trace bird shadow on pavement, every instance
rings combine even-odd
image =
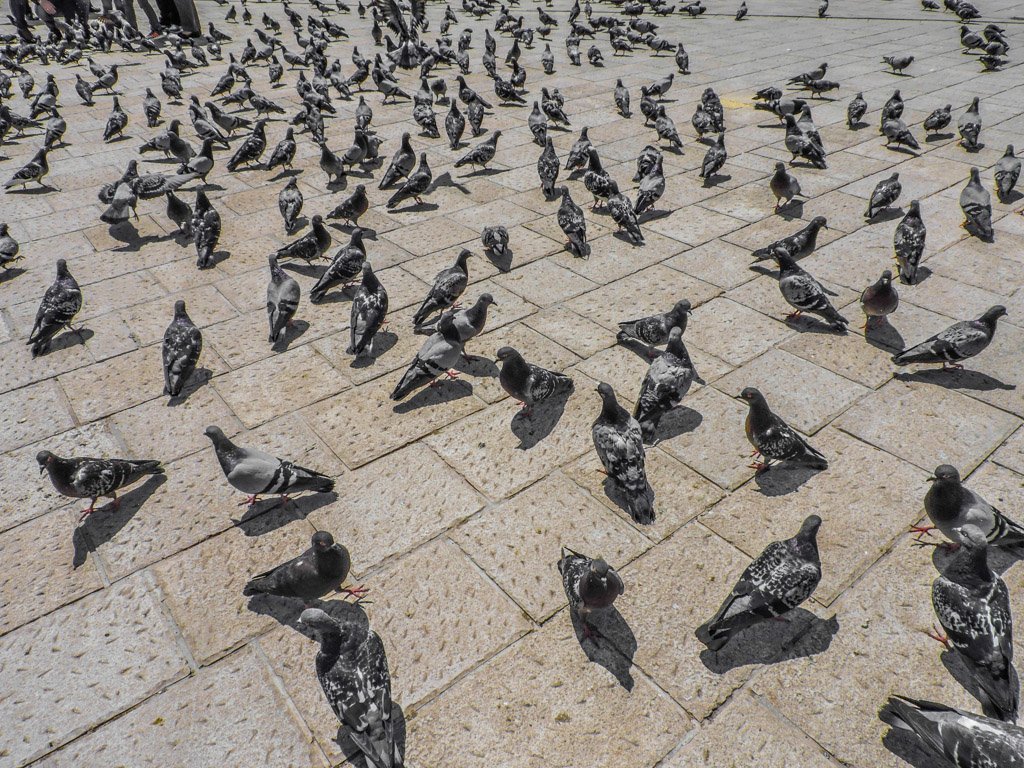
[[[864,330],[864,338],[872,347],[888,352],[893,351],[898,352],[903,350],[906,344],[905,340],[896,328],[890,324],[887,317],[872,318]]]
[[[283,330],[277,341],[273,343],[272,348],[274,352],[283,352],[287,350],[291,344],[305,333],[309,329],[310,325],[307,321],[301,320],[292,320]]]
[[[893,378],[902,381],[928,383],[943,387],[947,389],[981,391],[988,391],[1001,390],[1011,391],[1016,389],[1016,385],[1007,384],[987,374],[972,370],[945,370],[941,368],[920,370],[910,373],[898,372],[894,374]]]
[[[0,284],[13,280],[19,276],[26,273],[29,270],[19,267],[11,267],[0,272]]]
[[[840,332],[837,327],[817,318],[806,315],[801,315],[794,318],[787,317],[783,319],[784,324],[788,327],[801,333],[809,333],[836,336],[841,336],[846,335],[846,329]]]
[[[713,173],[703,179],[703,187],[705,188],[716,187],[718,184],[730,181],[733,177],[729,174]]]
[[[897,145],[883,145],[885,149],[887,149],[892,152],[907,155],[911,157],[917,157],[918,153],[910,148]]]
[[[913,768],[947,768],[948,763],[935,756],[928,754],[918,738],[913,732],[899,728],[891,728],[882,739],[883,746],[891,753]]]
[[[75,331],[66,330],[52,340],[50,345],[44,355],[49,355],[62,350],[70,348],[74,346],[83,345],[95,335],[91,329],[82,327]]]
[[[516,449],[525,450],[530,450],[549,435],[557,425],[563,414],[569,397],[572,392],[554,396],[534,405],[529,415],[520,410],[513,415],[510,425],[511,431],[521,441]]]
[[[470,190],[465,185],[461,184],[452,177],[450,172],[446,172],[435,179],[431,188],[432,191],[440,187],[452,187],[457,189],[465,195],[470,195]],[[435,204],[434,209],[438,208]]]
[[[764,496],[773,497],[786,495],[797,490],[815,475],[824,470],[815,469],[810,467],[784,463],[775,465],[769,469],[755,475],[754,480],[760,491]]]
[[[701,413],[684,405],[680,405],[670,411],[662,417],[655,432],[655,445],[663,441],[668,440],[693,431],[697,429],[703,421],[703,417]]]
[[[432,387],[428,386],[421,389],[408,399],[395,405],[392,410],[398,414],[405,414],[426,407],[434,406],[471,396],[473,389],[469,383],[461,380],[442,380],[437,385]]]
[[[469,179],[480,177],[488,177],[508,172],[509,168],[481,168],[465,174],[460,178]]]
[[[116,510],[110,507],[111,502],[85,518],[75,529],[73,535],[73,567],[77,568],[84,563],[89,551],[95,551],[101,546],[109,541],[128,524],[157,489],[167,481],[166,474],[149,475],[145,482],[118,497],[119,504]]]
[[[506,273],[510,271],[512,262],[514,256],[514,252],[511,247],[505,248],[505,255],[501,257],[488,248],[484,250],[484,254],[489,262],[502,272]]]
[[[178,395],[169,398],[167,402],[167,407],[175,407],[186,402],[188,398],[211,380],[213,376],[212,370],[205,368],[198,368],[193,372],[185,386]]]
[[[231,520],[248,537],[257,537],[278,529],[294,521],[303,520],[312,512],[337,500],[337,492],[331,491],[291,497],[285,502],[279,497],[264,498],[247,507],[241,518]]]
[[[387,209],[392,213],[406,213],[429,212],[437,211],[439,208],[438,204],[425,202],[421,203],[416,203],[414,202],[410,205],[400,206],[402,205]]]
[[[902,207],[899,206],[895,207],[888,207],[877,213],[872,217],[866,220],[869,225],[884,223],[903,217],[906,213]]]
[[[705,667],[716,674],[723,674],[735,668],[752,665],[765,665],[818,655],[826,651],[839,630],[838,618],[823,619],[802,608],[796,608],[785,615],[785,620],[766,620],[739,632],[722,648],[717,651],[706,649],[701,651],[700,658]]]
[[[925,143],[931,143],[948,140],[954,138],[956,134],[951,132],[945,132],[943,133],[931,133],[926,136]]]
[[[805,202],[801,200],[791,200],[790,202],[776,209],[775,213],[785,220],[790,221],[797,219],[802,218],[805,205]]]
[[[477,378],[497,378],[499,374],[497,366],[493,360],[485,356],[464,354],[455,368],[457,370]]]
[[[636,683],[630,672],[638,645],[635,635],[624,618],[613,605],[605,609],[591,613],[590,625],[598,631],[589,638],[585,637],[582,621],[574,611],[569,611],[572,627],[578,642],[589,660],[601,666],[614,676],[621,686],[627,691],[631,691]]]
[[[640,340],[632,337],[617,337],[617,344],[622,347],[632,352],[648,363],[648,364],[661,355],[663,351],[654,346],[648,345]]]
[[[364,353],[358,357],[354,357],[349,367],[358,369],[369,367],[375,364],[377,360],[396,345],[398,340],[398,335],[390,331],[380,331],[374,336],[370,354]]]
[[[276,175],[268,180],[268,183],[276,182],[282,179],[297,176],[302,172],[301,169],[290,168],[292,169],[283,169]]]

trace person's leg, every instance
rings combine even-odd
[[[183,31],[188,34],[201,34],[202,30],[200,24],[198,13],[193,0],[175,0],[175,4],[177,8],[178,14]]]
[[[11,16],[19,35],[25,40],[30,40],[32,36],[28,26],[28,0],[9,0]]]
[[[155,0],[159,9],[159,21],[162,26],[169,26],[177,24],[177,12],[174,4],[174,0]]]
[[[146,16],[150,27],[151,32],[160,32],[161,26],[157,14],[149,0],[137,0],[138,5]]]

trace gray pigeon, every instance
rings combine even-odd
[[[90,506],[83,511],[80,520],[95,511],[95,503],[100,496],[113,498],[112,508],[116,510],[119,505],[116,491],[135,482],[145,476],[165,473],[161,463],[155,460],[140,460],[108,459],[81,457],[62,458],[49,451],[43,450],[35,456],[41,472],[46,471],[55,489],[63,495],[72,498],[87,498],[91,500]]]
[[[823,216],[816,216],[807,225],[795,233],[756,250],[751,253],[755,261],[763,261],[774,257],[775,253],[781,248],[791,257],[795,260],[807,256],[815,249],[817,236],[822,228],[827,228],[827,219]]]
[[[672,328],[676,327],[685,332],[689,316],[692,312],[692,305],[688,300],[682,299],[675,304],[672,309],[665,313],[657,314],[632,320],[620,322],[616,340],[622,342],[628,339],[636,339],[652,346],[656,346],[667,342]]]
[[[345,353],[359,356],[365,352],[372,353],[373,339],[384,324],[388,309],[389,301],[387,292],[373,271],[368,261],[362,263],[362,282],[352,301],[350,317],[350,344]]]
[[[560,193],[562,197],[559,209],[557,213],[557,221],[567,239],[566,247],[574,255],[583,258],[589,257],[590,247],[587,242],[586,222],[583,211],[572,198],[567,186],[561,186]]]
[[[924,507],[934,526],[915,526],[912,530],[920,535],[937,528],[953,542],[963,543],[964,539],[962,532],[963,526],[972,526],[979,529],[990,545],[1015,549],[1024,546],[1024,527],[1008,518],[978,494],[963,485],[958,471],[952,465],[939,465],[930,481],[932,484],[925,496]]]
[[[636,245],[644,245],[645,242],[632,201],[619,191],[617,183],[612,179],[609,189],[609,194],[606,205],[611,217],[621,231]]]
[[[276,256],[271,255],[268,260],[271,272],[271,278],[267,290],[267,310],[270,330],[268,340],[272,343],[277,343],[285,327],[290,323],[298,308],[301,292],[298,282],[291,277],[279,266]]]
[[[683,398],[689,390],[697,374],[682,339],[682,329],[673,326],[670,333],[666,351],[652,361],[641,385],[633,415],[640,425],[644,440],[649,444],[653,442],[657,428],[662,416],[679,406]]]
[[[831,303],[824,288],[814,277],[797,265],[784,249],[778,248],[775,257],[780,269],[779,276],[779,289],[784,299],[795,311],[786,316],[788,321],[806,312],[820,316],[839,332],[844,332],[849,321],[837,311]]]
[[[438,330],[443,330],[449,326],[453,326],[464,349],[465,343],[482,332],[487,320],[488,307],[497,304],[490,293],[482,293],[471,306],[466,309],[451,309],[443,313],[438,319],[434,328],[416,327],[416,333],[432,333]]]
[[[569,376],[549,370],[527,362],[518,351],[506,345],[497,350],[496,358],[502,365],[498,378],[501,386],[508,394],[522,404],[522,410],[526,415],[530,415],[533,405],[563,394],[572,393],[575,384]]]
[[[982,121],[979,110],[979,97],[975,96],[970,106],[958,119],[958,130],[961,137],[961,144],[966,150],[973,151],[979,149],[978,141],[982,125]]]
[[[322,217],[315,214],[312,218],[310,231],[279,249],[276,253],[277,259],[292,258],[301,258],[308,263],[323,256],[332,243],[332,237],[328,229],[324,226]]]
[[[816,538],[822,519],[816,515],[811,515],[804,520],[798,533],[790,539],[771,543],[745,570],[716,614],[696,631],[696,636],[712,651],[717,651],[726,645],[735,634],[762,621],[779,617],[798,607],[812,595],[821,580],[821,565]]]
[[[1021,174],[1022,162],[1015,156],[1014,145],[1008,145],[1004,154],[996,164],[994,171],[994,178],[997,195],[1001,202],[1008,202],[1010,194],[1014,188]]]
[[[770,188],[777,201],[775,209],[777,211],[781,205],[788,205],[795,197],[802,196],[800,184],[796,178],[787,171],[785,163],[780,161],[775,163],[775,170],[769,182]]]
[[[391,197],[387,202],[387,208],[394,208],[402,202],[410,198],[414,199],[417,204],[423,204],[421,196],[427,192],[433,180],[433,175],[428,163],[426,152],[420,152],[419,165],[407,178],[405,182]]]
[[[5,270],[10,269],[12,264],[22,258],[19,254],[20,246],[17,240],[9,234],[8,223],[0,223],[0,267]]]
[[[985,241],[992,241],[994,234],[992,223],[991,197],[988,191],[981,185],[978,167],[972,167],[969,181],[961,192],[959,201],[966,220],[962,225],[967,231]]]
[[[866,101],[863,96],[863,93],[858,93],[851,101],[848,105],[847,110],[847,124],[850,129],[854,129],[858,125],[865,114],[868,106]]]
[[[453,369],[463,356],[463,347],[459,337],[458,331],[453,322],[445,325],[428,337],[390,396],[392,400],[398,401],[403,399],[414,390],[429,384],[442,374],[453,380],[459,376]]]
[[[648,483],[645,467],[645,454],[640,424],[618,403],[611,385],[601,382],[597,389],[603,401],[601,413],[592,425],[592,436],[596,451],[607,476],[624,495],[627,509],[636,522],[643,524],[654,523],[653,492]]]
[[[624,584],[617,571],[601,558],[591,558],[563,546],[557,566],[560,573],[571,612],[579,618],[582,625],[584,637],[589,638],[600,633],[590,622],[591,615],[610,608],[617,597],[624,593]]]
[[[250,579],[243,589],[243,595],[250,596],[264,594],[302,599],[308,605],[314,600],[336,590],[360,598],[368,592],[364,587],[342,589],[340,585],[345,581],[351,566],[350,554],[344,546],[336,543],[332,535],[325,531],[318,531],[312,535],[311,546],[300,555]]]
[[[658,149],[652,148],[656,154],[651,165],[640,179],[634,210],[638,216],[649,210],[654,211],[654,207],[664,193],[666,186],[666,182],[663,170],[663,155]],[[641,158],[638,158],[638,174],[641,167]]]
[[[903,72],[915,59],[914,55],[904,54],[896,54],[898,55],[884,56],[882,62],[889,65],[893,73],[903,74]]]
[[[57,278],[47,289],[38,308],[34,324],[27,343],[31,346],[32,356],[36,357],[49,349],[52,340],[64,327],[72,331],[71,322],[82,306],[82,293],[76,281],[68,269],[66,260],[60,258],[57,262]]]
[[[195,209],[190,224],[197,255],[197,267],[203,269],[213,266],[213,254],[218,244],[221,231],[221,219],[219,213],[213,206],[204,191],[200,189],[197,193]]]
[[[468,284],[468,275],[467,262],[472,253],[464,248],[459,254],[454,264],[438,273],[426,298],[413,317],[414,327],[424,324],[428,317],[438,311],[442,311],[454,305],[465,289]]]
[[[621,79],[617,79],[614,91],[614,100],[617,108],[621,116],[627,118],[631,117],[630,108],[630,97],[628,89],[624,86]]]
[[[496,257],[502,259],[508,254],[509,235],[507,229],[503,226],[493,226],[491,227],[485,227],[481,236],[482,245]]]
[[[171,191],[166,191],[166,197],[167,203],[166,210],[167,216],[177,227],[177,234],[180,234],[186,238],[191,238],[192,234],[191,223],[194,213],[190,205],[186,202],[178,197]]]
[[[873,318],[884,317],[896,311],[899,303],[899,297],[895,288],[892,284],[892,274],[891,270],[885,270],[877,281],[865,288],[860,297],[860,305],[866,317],[865,329]]]
[[[982,532],[972,524],[958,529],[961,546],[950,563],[932,585],[932,605],[946,636],[932,636],[957,652],[981,694],[979,698],[986,714],[1007,722],[1016,722],[1019,705],[1019,684],[1013,664],[1012,620],[1008,592],[1004,581],[990,569],[987,556],[988,543]]]
[[[978,319],[957,322],[926,340],[893,356],[892,361],[899,365],[907,365],[913,363],[942,363],[944,368],[962,369],[960,362],[979,354],[988,346],[994,335],[998,319],[1007,314],[1005,307],[998,305],[991,307]]]
[[[865,215],[866,219],[870,221],[880,212],[894,203],[898,198],[902,190],[898,172],[894,172],[891,176],[878,182],[871,195]]]
[[[745,433],[754,450],[752,456],[761,456],[765,460],[753,463],[750,467],[760,472],[767,470],[772,461],[791,461],[814,469],[823,470],[828,469],[828,463],[825,457],[814,448],[779,416],[772,412],[761,392],[754,387],[747,387],[741,392],[739,397],[748,403],[749,409],[745,424]]]
[[[878,716],[894,729],[913,732],[927,752],[958,768],[1024,768],[1024,729],[1007,723],[931,702],[893,695]]]
[[[711,180],[725,164],[728,156],[724,141],[725,133],[720,133],[715,143],[707,151],[703,160],[699,176],[705,180],[705,185],[709,184]]]
[[[217,459],[230,485],[248,496],[240,505],[252,506],[257,503],[259,495],[279,494],[282,502],[289,500],[289,494],[305,491],[327,493],[333,490],[335,483],[333,479],[315,471],[286,461],[254,448],[244,448],[235,444],[217,426],[210,426],[203,432],[212,441]]]
[[[164,394],[173,397],[177,397],[195,370],[203,346],[202,335],[187,313],[185,302],[179,299],[174,306],[174,316],[163,337],[162,355],[165,385]]]
[[[538,160],[537,166],[542,192],[548,200],[556,194],[554,185],[558,178],[560,167],[560,161],[555,151],[551,137],[547,137],[545,141],[545,147]]]
[[[295,230],[297,221],[303,207],[304,197],[298,186],[296,177],[292,177],[278,195],[278,207],[284,222],[286,234],[290,234]]]
[[[368,768],[402,768],[403,760],[395,738],[395,724],[392,717],[391,682],[385,650],[380,638],[369,627],[365,617],[354,612],[347,612],[342,620],[335,619],[320,609],[306,608],[299,617],[299,624],[311,631],[321,646],[316,658],[316,672],[327,701],[352,740],[364,756]]]
[[[912,284],[916,281],[917,271],[925,246],[927,230],[921,216],[919,200],[913,200],[910,204],[909,210],[895,230],[894,239],[895,256],[901,281],[906,284]]]
[[[365,185],[359,184],[353,188],[352,194],[341,202],[325,218],[345,220],[349,226],[357,227],[359,218],[369,210],[369,200],[366,194]]]
[[[951,111],[952,105],[947,103],[945,106],[933,110],[924,121],[923,126],[928,133],[935,133],[944,129],[951,123],[952,119]]]
[[[324,299],[330,289],[339,284],[347,285],[359,276],[366,258],[366,250],[363,241],[364,230],[356,226],[350,236],[350,242],[339,250],[332,259],[331,263],[321,275],[310,291],[310,301],[317,304]]]

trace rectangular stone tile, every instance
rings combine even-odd
[[[497,754],[508,768],[531,768],[542,765],[587,765],[596,768],[639,768],[653,765],[692,727],[681,710],[620,659],[605,663],[621,665],[632,689],[627,691],[603,668],[589,661],[573,635],[566,616],[564,622],[556,620],[526,638],[416,712],[409,722],[408,753],[410,764],[428,766],[443,762],[449,755],[458,754],[463,768],[492,765]],[[618,723],[630,722],[629,732],[620,731]]]
[[[70,413],[63,393],[56,381],[48,380],[0,395],[0,450],[6,451],[20,447],[72,428],[77,424]]]
[[[42,618],[0,639],[0,671],[8,683],[7,692],[0,699],[0,714],[5,725],[6,764],[21,767],[141,701],[190,672],[172,630],[163,617],[151,580],[142,577],[124,581]]]
[[[722,240],[715,240],[683,252],[663,263],[668,266],[704,281],[725,289],[732,288],[755,278],[758,274],[749,269],[752,262],[749,250]]]
[[[616,520],[598,503],[561,474],[554,474],[508,500],[480,512],[451,533],[451,537],[509,594],[537,621],[543,621],[564,605],[566,600],[557,565],[562,545],[593,557],[602,556],[615,567],[620,567],[650,546],[644,537],[623,522]]]
[[[695,345],[709,352],[730,364],[738,366],[762,353],[794,332],[780,322],[774,321],[762,314],[727,298],[719,297],[695,311],[687,328],[687,341],[692,340]]]
[[[78,418],[83,421],[90,421],[142,403],[160,396],[163,389],[163,373],[160,349],[156,346],[138,350],[88,367],[76,372],[62,375],[57,380],[65,391]]]
[[[839,428],[931,472],[940,463],[952,464],[965,474],[975,467],[1021,424],[1020,419],[960,394],[934,385],[911,381],[893,380],[855,405],[835,422]]]
[[[588,357],[598,351],[614,344],[614,337],[604,328],[562,306],[558,306],[540,310],[524,320],[524,324],[536,330],[581,357]]]
[[[39,764],[48,768],[67,765],[128,765],[151,768],[166,765],[169,754],[186,765],[209,766],[221,764],[242,765],[285,765],[299,767],[322,768],[326,765],[321,754],[310,742],[308,732],[291,716],[287,702],[278,689],[265,663],[254,651],[244,650],[161,693],[107,727],[80,739]]]
[[[308,520],[321,529],[334,532],[352,552],[353,573],[362,574],[383,560],[409,550],[468,517],[483,506],[484,500],[471,486],[424,445],[414,444],[378,459],[340,477],[335,488],[338,497],[335,503],[310,513]],[[413,477],[413,483],[402,482]]]
[[[559,265],[543,260],[518,268],[508,274],[493,278],[495,282],[537,306],[546,306],[563,301],[596,288],[596,284]]]

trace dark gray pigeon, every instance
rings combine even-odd
[[[939,465],[930,481],[932,484],[925,496],[924,507],[934,526],[914,526],[913,531],[921,535],[937,528],[953,542],[964,543],[962,529],[966,526],[977,528],[991,545],[1016,549],[1024,546],[1024,527],[1005,516],[982,497],[962,484],[959,473],[952,465]]]
[[[762,261],[773,258],[777,250],[781,248],[793,259],[803,258],[815,250],[817,236],[822,228],[827,228],[827,219],[822,216],[816,216],[808,224],[797,232],[752,252],[755,261]]]
[[[527,362],[518,351],[506,345],[497,350],[496,358],[502,365],[498,378],[501,386],[508,394],[522,404],[522,409],[526,415],[530,415],[533,405],[563,394],[571,393],[575,385],[569,376],[549,370]]]
[[[310,231],[279,249],[276,253],[277,259],[294,258],[301,258],[308,263],[315,259],[323,257],[332,242],[332,237],[328,229],[324,226],[322,217],[316,214],[312,219]]]
[[[683,398],[689,390],[696,375],[695,369],[682,340],[682,329],[673,326],[670,333],[666,351],[652,361],[641,385],[633,415],[640,425],[644,440],[649,444],[653,442],[659,422],[664,415],[679,406]]]
[[[372,354],[373,341],[386,320],[389,301],[387,292],[373,271],[369,262],[364,261],[362,267],[362,282],[352,301],[350,319],[350,344],[345,353],[359,356],[365,352]]]
[[[854,129],[858,125],[865,114],[868,106],[866,101],[863,96],[863,93],[858,93],[847,106],[847,124],[850,129]]]
[[[567,239],[566,247],[573,255],[583,258],[589,257],[590,247],[587,241],[587,233],[586,222],[583,211],[572,198],[567,186],[562,186],[560,192],[562,197],[559,209],[557,213],[557,221]]]
[[[993,237],[991,197],[988,191],[981,185],[978,167],[972,167],[969,181],[961,192],[959,200],[965,219],[962,225],[967,231],[985,241],[991,241]]]
[[[351,566],[350,554],[344,546],[336,543],[332,535],[325,531],[318,531],[312,535],[311,546],[300,555],[250,579],[243,589],[243,595],[250,596],[264,594],[302,599],[308,605],[314,600],[336,590],[360,598],[369,591],[362,587],[342,589],[341,585],[347,577]]]
[[[163,337],[162,356],[165,382],[164,394],[173,397],[177,397],[195,370],[203,346],[202,335],[187,313],[185,302],[179,299],[174,306],[174,316]]]
[[[870,197],[865,217],[869,221],[884,209],[892,205],[898,198],[902,191],[902,187],[898,172],[894,172],[891,176],[878,182]]]
[[[901,282],[908,284],[914,284],[917,278],[917,270],[925,248],[927,230],[921,216],[919,200],[913,200],[910,204],[909,210],[895,230],[894,239],[894,249]]]
[[[95,511],[95,503],[100,496],[113,498],[112,508],[116,510],[119,505],[116,491],[135,482],[145,476],[164,473],[161,463],[155,460],[108,459],[81,457],[62,458],[49,451],[43,450],[35,456],[41,472],[47,471],[54,488],[63,495],[73,498],[89,498],[91,502],[89,507],[83,510],[80,520]]]
[[[860,305],[866,317],[865,329],[873,318],[884,317],[896,311],[899,303],[899,296],[892,282],[892,271],[884,270],[879,279],[863,290],[860,299]]]
[[[915,59],[914,55],[904,54],[896,54],[898,55],[884,56],[881,61],[888,65],[893,73],[903,74],[903,72]]]
[[[958,322],[920,343],[892,357],[892,361],[900,366],[915,363],[942,363],[944,368],[962,369],[960,362],[978,354],[988,346],[994,335],[998,319],[1007,314],[1005,307],[998,304],[988,309],[978,320],[967,320]]]
[[[325,493],[332,491],[336,483],[333,479],[313,470],[297,465],[254,448],[244,448],[235,444],[217,426],[210,426],[203,432],[212,441],[217,459],[230,485],[247,495],[247,499],[239,504],[251,506],[257,503],[259,495],[279,494],[282,502],[289,500],[289,494],[306,491]]]
[[[826,290],[814,277],[797,265],[795,261],[780,247],[776,252],[776,260],[779,266],[779,289],[784,299],[795,311],[786,316],[788,321],[805,312],[820,316],[837,331],[844,332],[849,321],[836,310],[829,299]]]
[[[359,218],[369,210],[369,201],[364,184],[358,184],[353,189],[352,194],[341,202],[327,215],[327,219],[340,219],[346,221],[349,226],[357,227]]]
[[[316,672],[327,701],[352,740],[365,757],[368,768],[402,768],[403,759],[395,739],[395,726],[392,716],[391,683],[385,649],[378,635],[369,628],[365,616],[347,612],[341,621],[316,608],[306,608],[299,617],[299,623],[313,633],[320,646],[316,659]]]
[[[509,236],[507,229],[503,226],[494,226],[490,227],[485,227],[481,235],[482,246],[497,257],[503,259],[508,252]]]
[[[453,369],[463,356],[463,347],[454,323],[446,324],[427,339],[402,377],[390,396],[392,400],[402,400],[413,391],[429,384],[438,377],[444,375],[453,380],[459,376]]]
[[[472,253],[464,248],[459,254],[454,264],[438,273],[430,290],[424,301],[413,317],[414,326],[422,325],[435,312],[442,311],[454,305],[465,289],[468,284],[468,275],[467,262]]]
[[[268,260],[271,272],[271,278],[267,290],[267,310],[270,330],[268,340],[272,343],[276,343],[279,339],[283,330],[291,321],[297,310],[301,293],[299,284],[280,267],[275,256],[271,255]]]
[[[958,119],[958,129],[961,139],[960,143],[966,150],[973,151],[979,149],[978,141],[982,125],[982,121],[979,110],[979,97],[975,96],[971,104],[968,108]]]
[[[212,205],[204,191],[200,189],[197,193],[195,208],[190,224],[193,235],[195,248],[197,253],[197,267],[201,269],[213,266],[213,254],[218,244],[222,225],[219,213]]]
[[[464,350],[465,343],[482,332],[487,320],[488,307],[497,304],[490,293],[482,293],[470,307],[458,310],[452,309],[445,312],[439,317],[434,328],[426,328],[422,326],[416,328],[417,333],[432,333],[438,330],[444,330],[449,326],[453,327]]]
[[[628,339],[636,339],[652,346],[662,345],[668,341],[671,329],[676,327],[685,332],[689,316],[692,312],[692,305],[687,299],[681,299],[668,312],[644,317],[638,319],[620,322],[616,340],[622,342]]]
[[[592,436],[596,451],[607,476],[624,495],[627,508],[632,517],[640,524],[650,524],[654,522],[653,493],[648,483],[645,467],[645,454],[640,424],[618,403],[611,385],[601,382],[597,389],[603,401],[601,413],[592,425]]]
[[[47,289],[38,308],[34,324],[27,343],[31,346],[32,356],[36,357],[49,349],[52,340],[64,327],[72,331],[71,322],[82,306],[82,293],[76,281],[68,269],[66,260],[58,258],[56,279]]]
[[[957,652],[981,694],[979,698],[987,715],[1011,723],[1017,720],[1020,687],[1013,664],[1012,620],[1008,592],[1004,581],[990,569],[987,556],[988,543],[982,532],[971,524],[958,529],[961,546],[950,563],[932,585],[932,605],[946,636],[932,636]]]
[[[829,467],[825,457],[812,446],[780,417],[771,411],[762,393],[756,388],[748,387],[741,391],[740,398],[748,403],[749,409],[745,424],[745,433],[754,450],[752,456],[761,456],[765,460],[753,463],[750,467],[760,472],[767,470],[773,461],[788,461],[822,471]]]
[[[1004,154],[996,164],[994,171],[994,178],[997,195],[1001,202],[1008,202],[1010,194],[1014,188],[1021,174],[1022,162],[1015,156],[1014,145],[1008,145]]]
[[[562,578],[563,586],[569,603],[570,611],[578,617],[582,625],[584,638],[590,638],[601,633],[590,623],[590,615],[610,608],[617,597],[624,593],[624,584],[617,571],[601,558],[591,558],[563,546],[557,566]]]
[[[360,275],[366,258],[366,250],[363,241],[364,230],[356,226],[350,236],[350,242],[338,250],[332,259],[331,263],[321,275],[310,291],[310,301],[317,304],[324,299],[330,289],[337,285],[342,284],[346,286]]]
[[[821,567],[816,536],[822,521],[818,515],[810,515],[804,521],[798,533],[790,539],[769,544],[745,570],[716,614],[696,631],[696,636],[712,651],[717,651],[726,645],[735,634],[762,621],[779,617],[798,607],[812,595],[821,580]]]
[[[787,171],[785,163],[780,161],[775,163],[775,170],[769,182],[770,188],[776,199],[776,205],[775,210],[777,211],[781,205],[788,205],[795,197],[802,196],[800,184],[796,178]]]
[[[952,104],[948,104],[932,111],[924,121],[923,126],[928,133],[936,133],[946,128],[952,122],[951,108]]]
[[[932,702],[893,695],[878,716],[894,729],[913,732],[928,753],[947,760],[948,764],[961,768],[1024,768],[1024,730],[1014,725]]]
[[[279,194],[278,199],[279,210],[284,221],[286,234],[290,234],[295,230],[297,221],[303,206],[304,198],[302,193],[298,186],[296,177],[292,177]]]

